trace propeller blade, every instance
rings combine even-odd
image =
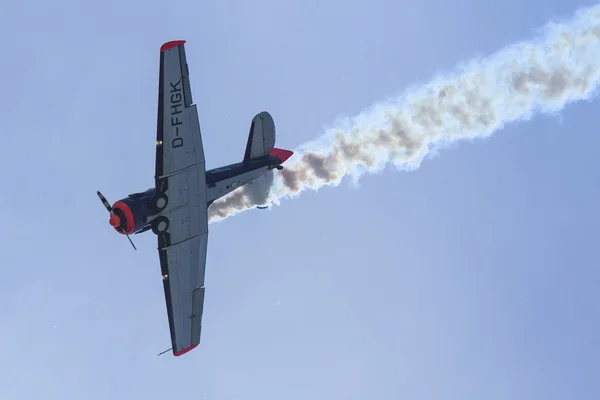
[[[137,249],[132,240],[127,233],[124,232],[126,236],[131,244],[133,246],[134,250],[138,250]]]
[[[104,206],[109,212],[111,216],[115,215],[113,210],[110,204],[102,194],[100,191],[97,191],[97,194]],[[125,234],[130,243],[134,249],[134,250],[138,250],[129,236],[125,231],[124,229],[119,226],[118,229],[124,234]]]
[[[100,191],[97,191],[97,194],[103,204],[107,210],[111,215],[111,217],[114,213],[112,208],[110,204],[102,194]]]

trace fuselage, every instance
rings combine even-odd
[[[207,203],[207,207],[216,200],[226,195],[236,189],[247,184],[264,175],[271,170],[279,166],[282,162],[280,159],[272,155],[268,155],[213,169],[206,172]]]
[[[206,171],[207,208],[216,200],[226,195],[236,189],[262,176],[270,170],[279,166],[283,162],[278,158],[272,155],[260,157]],[[145,191],[131,194],[115,203],[112,207],[115,214],[119,216],[121,224],[115,228],[116,232],[129,234],[144,232],[151,229],[151,221],[161,213],[152,205],[156,194],[156,188],[150,188]]]

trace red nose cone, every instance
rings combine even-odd
[[[114,227],[118,227],[120,224],[120,219],[118,215],[112,215],[109,220],[110,225]]]

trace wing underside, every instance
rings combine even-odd
[[[166,221],[166,230],[158,233],[158,248],[173,351],[174,355],[180,355],[199,345],[204,297],[204,281],[208,228],[205,175],[205,160],[197,111],[192,99],[183,40],[165,43],[161,49],[160,58],[156,164],[155,181],[157,193],[165,194],[168,200],[167,205],[158,217]]]

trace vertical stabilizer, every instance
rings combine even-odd
[[[268,155],[272,150],[275,144],[275,127],[273,119],[268,112],[264,111],[256,115],[252,120],[248,140],[244,157],[244,161],[259,157]]]

